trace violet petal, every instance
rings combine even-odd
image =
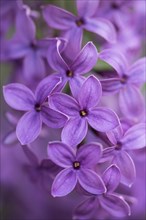
[[[85,137],[87,133],[88,127],[87,121],[86,120],[79,117],[75,118],[73,118],[69,119],[65,126],[64,127],[62,131],[61,137],[63,142],[73,147],[76,147]]]
[[[17,110],[20,110],[25,111],[33,109],[35,101],[34,98],[34,96],[31,90],[25,86],[21,84],[17,83],[11,83],[13,84],[9,84],[3,87],[3,92],[5,100],[6,101],[8,105]]]
[[[102,94],[102,90],[101,85],[99,81],[95,76],[92,75],[88,77],[83,84],[81,88],[80,92],[78,96],[78,99],[80,106],[84,111],[85,108],[85,110],[89,108],[93,107],[97,105],[100,99]]]
[[[98,131],[105,132],[109,131],[117,127],[118,125],[119,127],[119,120],[116,114],[111,110],[106,108],[101,107],[99,108],[100,107],[96,108],[98,107],[91,109],[90,110],[87,117],[88,122],[92,128],[93,126],[93,128]]]
[[[76,172],[73,171],[72,168],[68,168],[63,170],[55,177],[53,184],[52,185],[51,193],[53,197],[60,197],[65,196],[71,192],[75,187],[77,182]]]
[[[102,155],[102,145],[99,143],[93,143],[95,142],[87,144],[81,146],[77,152],[77,161],[80,161],[81,162],[81,166],[87,168],[93,168],[98,162]]]
[[[17,137],[19,141],[20,141],[22,145],[28,144],[32,142],[37,138],[41,131],[42,123],[40,116],[40,114],[35,111],[31,111],[24,114],[19,121],[17,125],[16,132]]]
[[[48,146],[48,150],[47,150],[49,158],[50,159],[56,164],[64,168],[71,167],[72,167],[73,163],[75,159],[75,153],[73,149],[67,145],[59,141],[53,141],[55,142],[50,142]]]
[[[78,180],[80,184],[86,191],[91,193],[94,194],[101,194],[106,192],[106,189],[103,181],[99,175],[98,175],[93,171],[89,169],[81,169],[78,173]]]

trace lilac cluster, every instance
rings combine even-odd
[[[4,100],[11,108],[5,107],[7,120],[13,125],[13,130],[5,135],[3,142],[4,146],[12,144],[19,145],[30,162],[31,172],[27,168],[27,174],[35,176],[35,181],[42,178],[41,173],[46,169],[49,176],[50,194],[54,197],[64,197],[73,191],[81,198],[82,202],[76,205],[73,215],[74,220],[108,219],[120,217],[130,219],[133,197],[134,193],[128,189],[138,179],[136,171],[136,156],[144,161],[142,156],[145,148],[145,106],[142,88],[145,82],[146,58],[142,56],[144,37],[143,22],[144,12],[142,11],[143,3],[138,6],[138,1],[114,0],[82,0],[70,1],[70,5],[75,4],[77,11],[76,15],[55,5],[47,4],[42,6],[41,1],[34,3],[34,11],[20,0],[13,0],[13,3],[9,4],[2,0],[1,5],[2,9],[0,15],[2,22],[0,29],[2,49],[0,54],[2,61],[9,64],[13,70],[8,84],[4,82],[3,89]],[[44,140],[45,154],[40,162],[32,148],[39,147],[41,152],[42,139]]]

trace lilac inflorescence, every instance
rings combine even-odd
[[[139,167],[144,165],[145,159],[145,133],[146,129],[145,116],[145,105],[142,87],[146,80],[146,57],[141,57],[144,39],[144,26],[142,22],[144,18],[143,3],[137,1],[115,0],[82,0],[70,1],[70,5],[75,4],[77,12],[73,13],[67,10],[54,5],[41,5],[43,1],[32,1],[33,10],[21,1],[14,0],[12,4],[2,0],[0,16],[2,23],[0,29],[2,46],[0,54],[1,61],[8,63],[13,70],[11,76],[3,86],[3,95],[5,102],[6,118],[13,128],[10,132],[4,132],[3,144],[5,148],[8,144],[22,150],[19,160],[25,156],[29,160],[29,165],[22,160],[20,164],[23,168],[21,172],[35,185],[35,195],[39,187],[47,189],[52,197],[62,197],[66,196],[65,205],[72,212],[71,208],[68,204],[74,202],[75,207],[72,218],[76,220],[108,219],[117,218],[131,219],[130,214],[137,219],[138,207],[133,215],[134,197],[138,200],[143,213],[144,205],[139,202],[139,185],[143,187],[143,179],[140,173]],[[42,191],[43,203],[45,207],[50,198],[46,201],[46,196]],[[47,213],[42,219],[49,219]],[[14,34],[10,35],[12,26]],[[19,149],[15,154],[20,154]],[[55,219],[55,213],[51,219]],[[93,37],[90,32],[94,33]]]

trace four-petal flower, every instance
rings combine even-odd
[[[21,143],[23,145],[28,144],[32,142],[37,138],[41,131],[42,126],[42,122],[43,122],[49,127],[58,128],[63,127],[66,122],[67,118],[62,114],[49,108],[46,102],[47,96],[53,92],[53,91],[57,90],[60,83],[60,78],[59,78],[55,76],[49,76],[42,80],[39,84],[36,89],[35,94],[33,94],[31,90],[22,84],[16,83],[9,84],[3,87],[4,98],[8,105],[17,110],[23,111],[27,112],[22,116],[17,125],[16,129],[16,133],[17,137]]]
[[[51,142],[48,146],[48,153],[49,159],[50,159],[56,164],[64,168],[56,177],[54,180],[52,187],[52,194],[55,198],[57,196],[59,197],[64,196],[70,193],[75,187],[78,181],[82,187],[87,191],[93,194],[100,194],[105,193],[106,189],[103,182],[101,178],[93,169],[97,164],[101,156],[102,151],[101,150],[101,145],[97,143],[92,143],[84,145],[81,146],[77,151],[69,146],[61,142]]]
[[[81,142],[85,137],[87,133],[88,125],[88,124],[97,131],[106,132],[115,128],[119,125],[119,120],[117,116],[112,110],[102,107],[96,107],[99,102],[101,97],[102,91],[100,83],[96,77],[92,76],[91,76],[86,79],[81,88],[77,98],[76,99],[69,96],[65,94],[59,93],[55,93],[50,96],[49,97],[49,103],[50,107],[58,111],[64,113],[67,117],[68,115],[69,119],[62,131],[62,136],[61,134],[62,140],[63,142],[72,146],[75,146]]]

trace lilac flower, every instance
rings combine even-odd
[[[71,97],[70,96],[65,94],[57,93],[52,94],[49,98],[49,103],[50,107],[58,111],[64,113],[67,117],[68,115],[69,119],[62,131],[61,137],[63,142],[71,146],[75,146],[81,142],[83,140],[87,133],[88,127],[88,123],[93,128],[98,131],[105,132],[110,130],[113,129],[119,125],[119,121],[118,118],[115,113],[111,110],[106,108],[100,107],[96,107],[99,102],[101,97],[102,91],[100,83],[96,77],[92,76],[91,76],[86,79],[81,88],[77,98],[76,99]]]
[[[18,139],[21,143],[23,145],[30,143],[36,139],[40,133],[41,131],[42,126],[42,122],[46,124],[49,127],[58,128],[64,126],[64,125],[66,121],[66,117],[60,113],[57,112],[49,108],[47,104],[45,102],[47,98],[48,95],[52,93],[56,88],[56,91],[61,79],[55,76],[50,76],[45,78],[41,81],[36,89],[35,94],[33,94],[31,90],[22,84],[14,83],[4,86],[3,90],[5,101],[6,101],[8,105],[17,110],[23,111],[27,111],[26,112],[19,121],[17,125],[16,132],[17,137]]]
[[[30,9],[29,9],[25,7],[20,10],[17,15],[16,20],[16,31],[12,39],[7,42],[6,51],[6,53],[9,59],[23,59],[23,72],[26,79],[35,78],[39,78],[39,79],[45,76],[46,70],[45,63],[46,55],[49,45],[49,41],[37,40],[35,39],[36,29],[35,25],[33,21],[30,16]]]
[[[145,147],[145,134],[146,124],[144,123],[140,123],[130,127],[123,135],[123,133],[121,128],[113,130],[114,131],[107,132],[107,135],[113,146],[108,148],[104,149],[103,153],[103,157],[102,161],[104,161],[109,160],[111,164],[115,164],[119,167],[121,174],[121,182],[126,185],[130,187],[133,183],[135,179],[136,175],[135,166],[133,161],[130,155],[129,156],[129,151],[132,150],[140,149],[144,147]]]
[[[139,90],[138,86],[144,83],[145,81],[145,65],[146,61],[145,57],[138,60],[130,67],[128,67],[126,60],[126,58],[121,54],[113,50],[108,49],[103,51],[102,51],[99,56],[101,60],[102,60],[106,62],[112,66],[116,71],[118,75],[118,77],[101,80],[102,87],[104,92],[108,94],[113,93],[119,92],[119,104],[121,112],[127,117],[133,119],[140,117],[143,114],[144,110],[144,102],[143,97]]]
[[[18,119],[16,115],[14,116],[12,113],[8,112],[6,113],[6,117],[9,122],[13,127],[13,129],[8,133],[7,134],[4,138],[3,143],[4,141],[5,146],[6,145],[12,144],[18,141],[17,140],[15,129],[18,122]]]
[[[130,208],[128,204],[125,200],[123,196],[116,194],[118,193],[113,193],[119,184],[120,180],[120,172],[118,168],[114,165],[112,165],[104,172],[103,177],[104,182],[107,188],[107,192],[102,195],[98,196],[91,196],[80,204],[76,209],[74,215],[73,219],[75,220],[82,219],[97,219],[97,217],[103,219],[107,219],[107,216],[112,215],[110,216],[119,217],[123,217],[127,216],[131,214]]]
[[[26,146],[23,146],[22,148],[25,155],[29,163],[30,164],[24,164],[23,167],[24,172],[26,172],[26,176],[27,174],[29,178],[32,183],[36,184],[42,188],[44,189],[44,188],[48,190],[48,182],[50,182],[50,186],[52,181],[52,180],[61,169],[60,167],[55,164],[50,160],[46,159],[44,159],[40,161],[39,159],[31,149],[30,151],[30,148]]]
[[[87,1],[77,0],[76,3],[77,7],[78,15],[76,16],[69,12],[65,10],[52,5],[45,6],[43,9],[43,14],[44,18],[48,25],[52,27],[60,30],[63,31],[63,35],[67,40],[68,38],[68,48],[67,46],[68,55],[72,56],[72,57],[78,53],[80,49],[81,44],[83,35],[83,29],[87,30],[99,35],[109,42],[115,42],[116,36],[115,30],[112,24],[107,20],[103,18],[97,17],[96,14],[99,2],[98,0],[94,1],[89,0]]]
[[[62,87],[69,81],[70,88],[73,95],[76,96],[79,92],[80,88],[84,81],[84,79],[82,76],[82,74],[88,73],[93,67],[96,63],[98,58],[98,53],[96,48],[92,42],[88,42],[77,55],[78,56],[74,57],[72,61],[65,62],[63,58],[60,53],[62,50],[61,46],[63,42],[57,39],[53,40],[56,41],[56,45],[53,41],[48,51],[48,61],[52,68],[57,71],[59,77],[62,77]],[[54,44],[55,45],[55,49],[54,46]]]
[[[89,192],[95,194],[100,194],[105,192],[106,190],[102,180],[99,175],[98,175],[92,170],[98,162],[101,156],[102,151],[101,150],[101,145],[96,143],[92,143],[84,145],[83,145],[79,148],[77,152],[69,146],[61,142],[50,142],[48,148],[48,153],[49,159],[50,159],[56,164],[64,168],[56,177],[52,185],[52,191],[51,189],[52,194],[55,198],[57,196],[59,197],[64,196],[70,193],[75,187],[78,181],[82,187]]]

